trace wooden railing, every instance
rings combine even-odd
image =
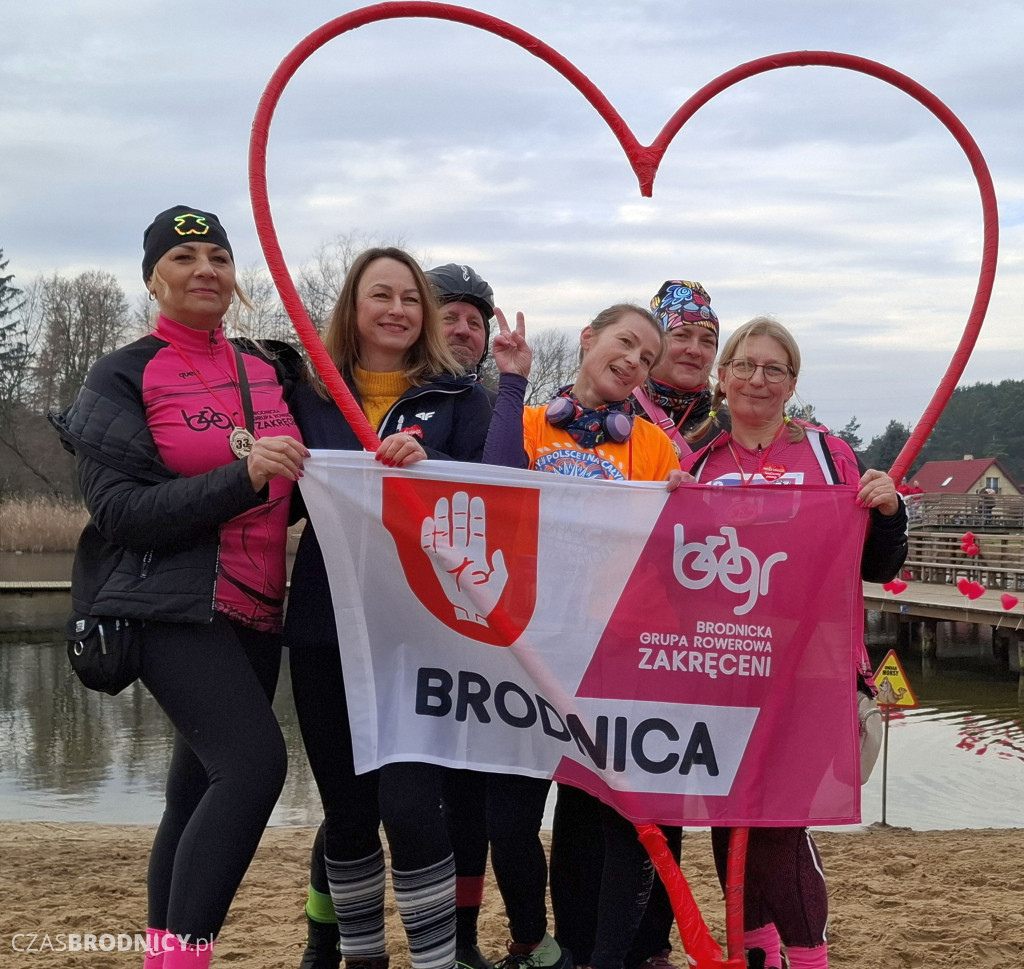
[[[955,584],[961,576],[979,582],[988,588],[1010,590],[1024,589],[1024,532],[995,534],[976,532],[974,542],[978,547],[978,555],[968,556],[961,548],[962,533],[959,529],[939,531],[912,527],[910,532],[908,556],[904,569],[915,580],[932,583]]]
[[[957,528],[998,532],[1004,532],[1024,529],[1024,495],[948,495],[927,493],[906,498],[912,526],[923,527]]]

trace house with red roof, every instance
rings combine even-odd
[[[925,463],[911,478],[909,484],[929,494],[944,494],[963,495],[983,493],[988,489],[991,493],[1005,495],[1020,495],[1023,491],[997,459],[991,458],[977,459],[967,454],[962,461],[933,461]]]

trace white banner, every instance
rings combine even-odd
[[[383,468],[369,453],[317,451],[306,463],[301,488],[321,545],[332,588],[358,772],[403,759],[556,778],[586,786],[636,820],[705,820],[739,823],[806,813],[821,822],[853,819],[858,814],[851,636],[860,628],[858,564],[863,525],[846,488],[806,488],[744,490],[740,514],[736,489],[688,487],[668,496],[662,483],[619,483],[452,462],[424,461],[405,471]],[[770,701],[786,685],[810,690],[808,716],[833,715],[823,742],[811,743],[813,779],[806,786],[788,778],[798,799],[767,808],[760,787],[770,748],[790,745],[785,705]],[[838,530],[824,563],[807,563],[808,526]],[[746,753],[747,797],[737,799],[735,783]],[[752,747],[757,718],[778,724]],[[841,497],[854,513],[844,530]],[[848,701],[849,723],[834,711]],[[835,517],[835,522],[814,521],[816,513]],[[779,662],[782,647],[794,663]]]

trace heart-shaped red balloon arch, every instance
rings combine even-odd
[[[998,219],[994,187],[981,151],[966,128],[945,104],[914,80],[878,62],[847,54],[823,51],[794,51],[758,58],[731,69],[705,85],[680,106],[649,146],[641,145],[621,116],[594,83],[557,51],[514,25],[472,9],[431,2],[394,2],[368,6],[336,18],[309,34],[284,58],[267,85],[254,117],[249,154],[249,188],[257,231],[271,275],[299,337],[338,406],[366,449],[374,450],[380,441],[334,366],[304,308],[287,269],[273,221],[267,193],[266,150],[272,115],[288,82],[304,61],[331,39],[361,26],[388,19],[424,18],[456,22],[484,30],[508,40],[549,64],[580,92],[606,122],[623,149],[644,196],[651,196],[656,175],[667,148],[689,118],[719,93],[752,76],[789,66],[825,66],[861,72],[896,87],[929,109],[950,132],[968,158],[980,190],[983,219],[982,261],[974,301],[959,343],[934,394],[889,473],[899,483],[922,448],[963,373],[983,323],[993,287],[998,247]],[[731,854],[727,893],[729,961],[722,961],[721,952],[708,933],[686,885],[653,825],[643,826],[640,833],[663,877],[667,876],[687,954],[701,967],[743,967],[742,894],[743,850]]]
[[[478,28],[509,40],[553,67],[588,100],[613,131],[638,179],[642,196],[650,196],[660,162],[671,141],[691,116],[716,95],[747,78],[779,68],[797,66],[829,66],[871,75],[905,92],[932,112],[951,133],[969,160],[980,190],[983,219],[982,261],[974,301],[959,343],[937,388],[889,473],[899,482],[920,451],[962,375],[979,334],[991,296],[998,251],[998,218],[994,187],[981,151],[964,125],[943,102],[916,81],[880,63],[852,55],[825,51],[795,51],[759,58],[733,68],[702,87],[677,110],[648,147],[640,144],[625,121],[594,83],[554,49],[515,25],[471,9],[431,2],[393,2],[364,7],[332,20],[306,36],[283,60],[268,83],[254,117],[249,154],[249,185],[256,226],[268,266],[284,305],[306,350],[365,448],[374,449],[379,441],[335,369],[306,313],[286,267],[274,226],[267,193],[266,148],[273,112],[288,81],[303,62],[327,42],[358,27],[387,19],[422,18],[453,21]]]

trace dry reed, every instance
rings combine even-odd
[[[5,497],[0,503],[0,551],[42,552],[74,550],[81,532],[89,517],[83,503],[66,499],[47,497]]]

